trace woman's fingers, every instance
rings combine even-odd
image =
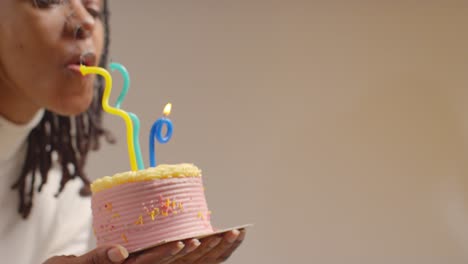
[[[232,230],[232,231],[225,233],[221,242],[217,246],[195,261],[194,263],[201,264],[201,263],[206,264],[218,263],[222,262],[221,258],[226,255],[226,258],[230,256],[233,250],[230,250],[233,248],[241,233],[239,230]]]
[[[115,245],[113,246],[102,246],[95,249],[83,255],[78,257],[74,256],[59,256],[53,257],[47,260],[44,264],[61,264],[65,263],[72,264],[87,264],[91,263],[100,264],[118,264],[123,263],[128,256],[128,251],[120,245]]]
[[[227,250],[221,255],[219,256],[218,260],[219,262],[223,262],[228,259],[237,248],[241,245],[244,240],[246,235],[246,230],[241,228],[240,233],[236,241],[234,242],[232,247]]]
[[[170,243],[147,250],[130,257],[124,264],[145,264],[164,263],[169,261],[179,254],[185,247],[185,243],[178,241],[180,242],[174,242]]]
[[[200,246],[194,251],[180,258],[179,258],[173,262],[170,263],[172,264],[180,264],[193,263],[218,246],[218,245],[222,240],[222,238],[217,235],[216,235],[205,238],[203,240],[202,238]]]
[[[189,254],[198,248],[201,244],[199,240],[197,239],[192,239],[190,240],[185,242],[185,246],[186,245],[183,250],[181,250],[178,254],[171,258],[166,260],[166,261],[158,263],[159,264],[171,264],[177,262],[177,260],[182,258],[188,254]]]

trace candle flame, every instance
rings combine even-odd
[[[170,103],[168,103],[164,108],[163,112],[164,116],[168,116],[171,112],[172,104]]]

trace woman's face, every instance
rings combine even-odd
[[[103,0],[0,0],[0,104],[9,106],[17,111],[32,112],[33,114],[41,107],[63,115],[73,115],[83,112],[92,103],[94,75],[82,76],[79,71],[79,64],[92,65],[98,65],[103,48],[104,34],[104,27],[101,18]]]

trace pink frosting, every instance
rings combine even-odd
[[[92,198],[93,226],[98,245],[109,244],[119,244],[125,247],[130,252],[149,247],[164,241],[211,233],[213,229],[210,222],[210,214],[207,205],[201,177],[189,177],[185,178],[171,178],[140,182],[128,183],[95,193]]]

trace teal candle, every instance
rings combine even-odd
[[[144,169],[144,165],[142,157],[140,145],[139,141],[140,123],[139,118],[133,113],[127,112],[131,119],[133,124],[134,133],[133,134],[134,150],[136,158],[138,169],[140,170]],[[110,66],[111,71],[118,70],[122,75],[124,80],[124,84],[121,92],[116,102],[115,107],[116,108],[120,109],[123,101],[125,98],[128,92],[130,84],[130,79],[129,74],[126,68],[122,64],[116,63],[112,63],[108,66]]]

